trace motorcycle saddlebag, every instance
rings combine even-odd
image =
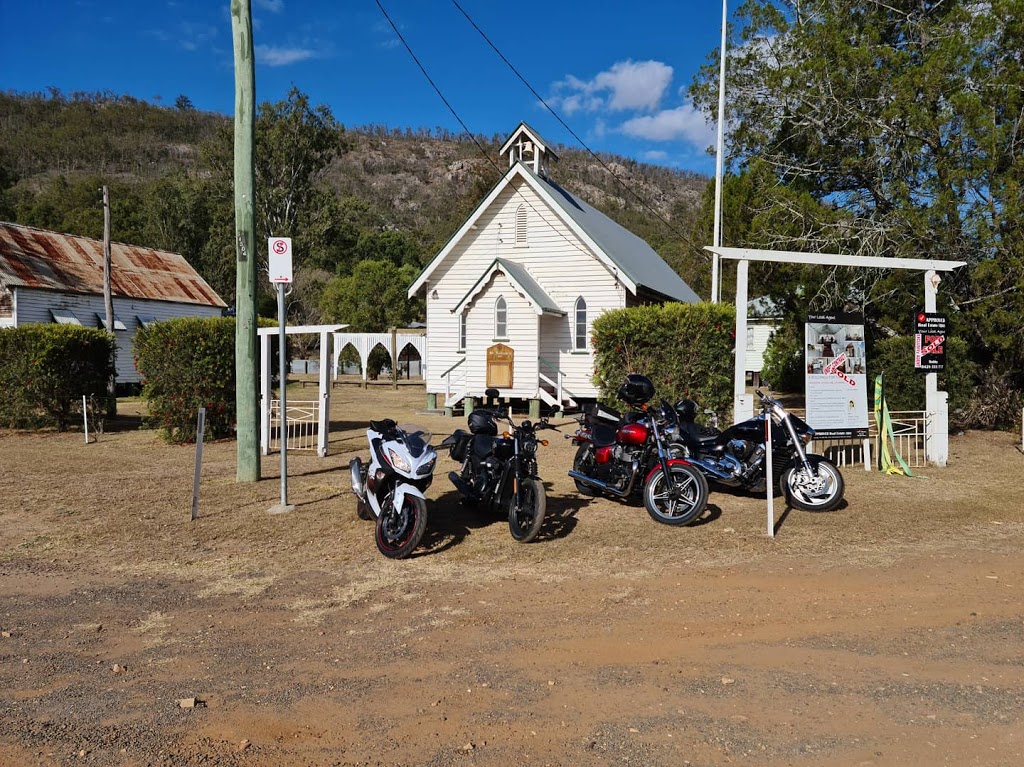
[[[473,439],[473,435],[458,429],[452,436],[454,443],[451,447],[449,455],[454,460],[461,463],[466,460],[469,453],[469,449]]]

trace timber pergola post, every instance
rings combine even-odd
[[[749,261],[763,261],[828,266],[910,270],[924,272],[925,312],[935,312],[939,272],[947,272],[966,265],[965,261],[954,261],[780,251],[727,247],[706,246],[705,249],[721,257],[737,261],[735,345],[734,356],[734,395],[733,422],[738,423],[753,416],[753,396],[746,393],[746,341]],[[938,391],[937,373],[926,373],[926,411],[934,416],[931,433],[926,438],[926,460],[934,465],[945,466],[948,456],[948,393]]]

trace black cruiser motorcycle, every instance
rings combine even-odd
[[[690,462],[701,470],[710,482],[755,493],[764,493],[766,489],[766,418],[772,417],[772,436],[773,492],[784,494],[788,504],[798,509],[817,512],[831,511],[841,503],[844,493],[844,480],[838,468],[823,456],[807,453],[804,447],[813,439],[814,431],[806,422],[786,410],[781,403],[758,389],[756,394],[760,400],[762,413],[721,432],[696,424],[698,405],[691,400],[682,400],[674,406],[679,416],[679,424],[670,437],[676,445],[681,445]]]
[[[644,375],[630,374],[616,395],[631,408],[625,415],[598,404],[580,417],[580,427],[572,438],[579,446],[570,475],[581,495],[594,496],[602,493],[621,498],[629,498],[635,493],[642,494],[645,507],[652,518],[661,523],[676,526],[691,524],[700,516],[707,503],[709,492],[705,478],[677,449],[674,453],[668,437],[677,427],[677,415],[672,405],[663,400],[660,407],[650,408],[647,403],[654,397],[654,384]]]
[[[469,432],[459,429],[442,441],[441,447],[447,447],[452,459],[462,464],[459,472],[450,472],[448,476],[467,505],[483,504],[489,511],[507,515],[510,531],[515,540],[525,543],[534,540],[541,528],[546,508],[546,492],[538,474],[536,455],[538,446],[547,445],[547,440],[538,439],[537,432],[556,428],[543,419],[535,423],[524,419],[517,425],[507,416],[490,407],[477,408],[467,417]],[[491,402],[501,394],[497,389],[487,389],[485,393]],[[509,430],[498,436],[498,421],[508,422]]]

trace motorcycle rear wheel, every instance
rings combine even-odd
[[[802,464],[788,467],[783,473],[779,481],[779,486],[785,497],[788,504],[797,509],[813,512],[824,512],[834,510],[843,500],[845,487],[843,478],[838,468],[826,458],[808,454],[807,459],[816,474],[810,475]]]
[[[592,446],[588,443],[584,443],[579,446],[573,464],[573,471],[590,476],[594,465],[594,456]],[[600,494],[600,490],[592,486],[583,483],[578,480],[574,480],[577,491],[582,495],[588,497],[595,497]]]
[[[511,494],[508,506],[508,518],[511,536],[520,543],[527,543],[535,539],[542,526],[546,509],[546,494],[543,484],[537,479],[523,479],[521,483],[520,493],[523,505],[517,509],[516,504],[515,493]]]
[[[427,510],[425,500],[416,496],[406,495],[402,509],[396,510],[390,500],[386,501],[376,522],[375,537],[377,547],[381,554],[390,559],[402,559],[408,557],[419,543],[425,532],[427,520]]]
[[[708,484],[702,473],[688,465],[674,465],[669,467],[671,486],[667,486],[662,469],[658,468],[645,485],[643,493],[645,507],[652,518],[659,523],[675,526],[682,526],[694,522],[701,514],[706,507],[709,496]]]

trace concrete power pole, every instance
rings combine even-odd
[[[104,265],[103,282],[106,331],[113,337],[115,336],[115,318],[112,301],[112,288],[111,225],[110,204],[108,188],[105,184],[102,188],[102,195],[104,215]],[[108,401],[105,410],[111,416],[116,415],[116,373],[108,382]]]
[[[251,4],[250,0],[231,0],[231,6],[235,75],[234,170],[236,248],[236,375],[237,457],[236,480],[240,482],[254,482],[260,480],[260,465],[258,427],[260,406],[257,385],[257,316],[256,312],[257,276],[255,247],[254,184],[254,161],[255,83]]]

